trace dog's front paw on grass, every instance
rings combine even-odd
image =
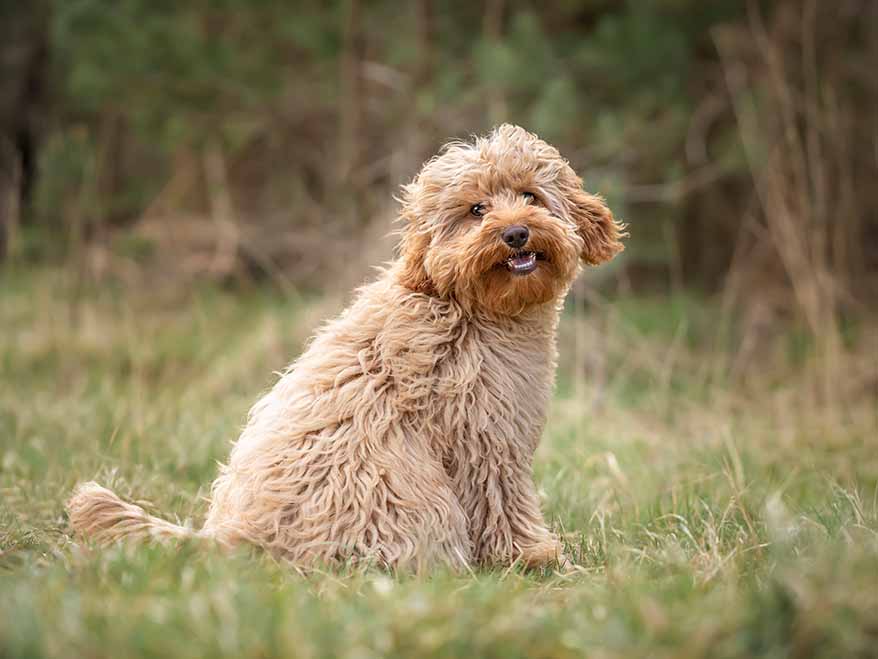
[[[543,569],[547,568],[564,572],[570,572],[573,568],[573,563],[566,555],[560,542],[546,542],[530,546],[523,549],[518,559],[527,567],[531,569]]]

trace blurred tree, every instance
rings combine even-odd
[[[857,273],[875,272],[876,251],[863,248],[863,240],[876,231],[875,196],[862,182],[875,174],[873,143],[876,90],[870,76],[875,53],[877,5],[869,0],[840,0],[836,7],[794,0],[627,0],[568,0],[541,7],[528,0],[377,2],[302,0],[292,5],[261,0],[198,0],[181,4],[160,0],[42,0],[50,5],[5,3],[6,26],[51,23],[47,36],[56,86],[54,116],[42,154],[35,208],[41,224],[74,228],[72,234],[102,240],[119,227],[160,211],[166,225],[178,226],[186,216],[204,216],[220,268],[284,269],[301,281],[317,279],[360,249],[359,235],[375,217],[385,221],[389,195],[445,140],[484,131],[503,120],[524,124],[558,146],[585,175],[587,187],[604,194],[633,228],[624,268],[634,283],[721,286],[748,248],[747,233],[766,225],[766,207],[759,200],[760,162],[739,109],[749,103],[767,119],[779,115],[777,76],[786,77],[788,93],[820,116],[798,109],[790,126],[804,130],[813,166],[815,143],[832,166],[824,178],[811,166],[815,202],[836,194],[847,226],[831,240],[834,263],[860,263],[845,278],[846,286],[857,286]],[[4,131],[43,123],[32,108],[22,113],[4,113]],[[759,142],[766,147],[789,132],[761,120]],[[739,46],[721,54],[717,41],[725,33]],[[39,43],[12,26],[20,42]],[[756,40],[755,16],[767,26]]]
[[[24,4],[11,0],[0,0],[0,259],[6,253],[22,218],[27,218],[33,189],[36,183],[36,164],[39,139],[44,129],[48,66],[48,41],[49,7],[46,1],[36,0]]]

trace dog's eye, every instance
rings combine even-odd
[[[485,205],[481,203],[479,203],[472,206],[470,210],[471,214],[477,217],[481,217],[485,214],[486,210]]]
[[[530,203],[535,200],[535,196],[533,192],[525,191],[521,193],[527,203]]]

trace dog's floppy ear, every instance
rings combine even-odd
[[[432,294],[434,290],[434,285],[426,270],[424,262],[430,242],[430,234],[423,229],[419,220],[422,211],[418,206],[417,200],[420,193],[420,187],[417,179],[410,184],[403,186],[401,199],[397,199],[402,203],[402,210],[400,219],[404,224],[401,233],[401,239],[399,247],[401,266],[399,273],[399,280],[402,285],[413,291],[426,294]]]
[[[400,253],[401,267],[399,275],[399,282],[407,288],[413,291],[426,294],[432,294],[434,290],[434,285],[428,274],[424,265],[424,261],[430,240],[429,236],[416,232],[413,227],[409,225],[403,230],[400,245]]]
[[[582,260],[589,265],[598,265],[611,259],[625,248],[620,240],[627,235],[623,224],[615,220],[614,216],[601,197],[587,193],[582,188],[582,180],[571,171],[563,190],[570,216],[577,228],[579,234],[583,241]]]
[[[616,221],[612,213],[601,197],[580,190],[574,195],[571,213],[584,243],[582,254],[582,258],[588,265],[598,265],[611,259],[625,248],[620,239],[627,235],[624,231],[624,225]]]

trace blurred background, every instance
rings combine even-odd
[[[263,282],[287,292],[347,290],[393,252],[394,194],[446,140],[483,132],[503,121],[521,124],[559,147],[593,192],[599,192],[631,227],[628,248],[619,260],[588,275],[586,290],[707,295],[740,318],[737,345],[746,353],[780,322],[791,321],[838,351],[846,315],[863,315],[875,299],[878,270],[878,4],[870,0],[746,2],[742,0],[607,0],[444,2],[202,0],[194,1],[3,0],[0,35],[0,249],[6,262],[61,263],[81,280],[184,284],[207,279],[226,285]]]
[[[751,657],[756,656],[875,657],[878,594],[878,0],[409,0],[186,0],[0,0],[0,656],[223,656]],[[560,325],[557,387],[533,470],[545,514],[583,572],[572,580],[504,571],[471,579],[401,583],[333,576],[302,582],[265,558],[259,567],[188,549],[84,551],[74,542],[62,508],[76,482],[95,479],[129,499],[152,501],[151,511],[201,524],[212,481],[251,405],[298,353],[316,326],[346,307],[352,290],[393,254],[397,191],[444,142],[485,132],[502,121],[518,123],[552,142],[629,227],[627,249],[610,263],[586,270],[569,295]]]

